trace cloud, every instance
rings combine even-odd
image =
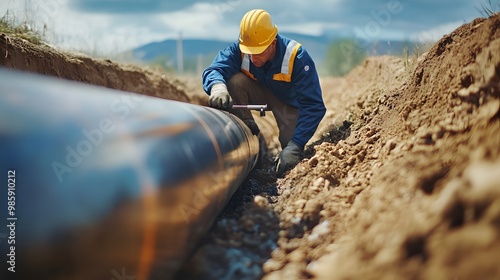
[[[434,42],[439,40],[446,34],[448,34],[463,24],[463,22],[459,21],[455,22],[452,22],[440,25],[417,33],[410,36],[411,39],[420,43]]]
[[[296,33],[316,36],[320,36],[324,34],[327,30],[340,29],[344,26],[340,23],[329,23],[312,21],[307,23],[289,24],[285,24],[279,27],[279,32],[283,32]]]
[[[250,1],[240,0],[59,0],[6,0],[0,2],[0,14],[8,10],[21,20],[25,18],[42,28],[45,24],[46,35],[51,43],[66,48],[109,53],[125,50],[151,42],[177,37],[181,31],[185,38],[208,38],[231,41],[238,37],[240,18],[248,11],[255,8],[265,9],[271,14],[280,31],[317,35],[324,33],[331,36],[352,36],[357,33],[370,39],[401,39],[418,38],[431,34],[434,39],[450,31],[450,29],[481,15],[477,10],[485,0],[370,0],[318,0],[313,3],[301,0],[254,0]],[[389,7],[398,6],[398,12],[391,12]]]
[[[178,1],[152,0],[75,0],[70,4],[74,9],[94,13],[124,13],[128,14],[149,13],[158,13],[176,11],[184,9],[189,7],[196,3],[204,2],[208,2],[211,0],[201,1],[190,1],[186,0]]]
[[[176,31],[175,35],[180,32],[182,32],[185,38],[207,38],[225,40],[231,41],[236,39],[239,32],[239,24],[224,24],[224,20],[218,12],[222,11],[227,8],[221,7],[215,7],[206,3],[198,3],[186,9],[177,11],[172,13],[157,15],[157,18],[168,28]]]
[[[239,6],[244,1],[236,0],[64,0],[71,2],[71,5],[74,9],[94,13],[119,13],[130,14],[147,13],[151,14],[171,12],[175,12],[191,8],[193,6],[199,4],[204,4],[224,10],[228,8]]]

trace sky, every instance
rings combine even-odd
[[[360,42],[369,42],[375,40],[402,40],[435,41],[463,24],[481,16],[481,4],[489,7],[488,0],[320,0],[313,1],[299,0],[147,0],[2,0],[0,4],[0,16],[28,23],[43,34],[47,42],[61,49],[103,54],[111,54],[128,50],[152,42],[178,38],[180,33],[185,38],[213,39],[231,41],[238,38],[240,20],[247,11],[257,8],[266,9],[271,15],[280,32],[291,32],[311,35],[344,36],[354,37]],[[496,0],[489,0],[493,3],[500,3]]]

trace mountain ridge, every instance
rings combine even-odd
[[[228,45],[233,41],[188,38],[182,40],[184,63],[184,69],[187,71],[192,71],[200,67],[207,67],[219,51]],[[177,68],[177,48],[178,40],[174,39],[165,39],[167,40],[152,42],[131,50],[133,58],[148,62],[159,61],[169,67],[173,68]],[[318,66],[324,64],[329,46],[336,41],[354,38],[342,37],[335,37],[323,35],[319,36],[286,32],[282,32],[279,34],[295,40],[301,43],[303,47],[307,50]],[[405,46],[412,48],[415,44],[414,42],[393,40],[380,40],[371,42],[368,46],[359,47],[369,55],[383,55],[387,54],[398,55],[402,54]]]

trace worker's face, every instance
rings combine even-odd
[[[262,53],[258,54],[250,54],[250,59],[253,64],[257,67],[261,67],[268,61],[273,59],[275,52],[276,43],[276,39],[274,39],[274,40]]]

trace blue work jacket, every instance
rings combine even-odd
[[[224,83],[236,73],[242,72],[251,78],[264,85],[281,101],[298,109],[298,119],[292,140],[303,148],[313,135],[326,111],[323,101],[319,80],[315,65],[308,53],[300,44],[295,41],[277,34],[276,54],[272,61],[268,62],[263,67],[256,67],[250,60],[248,55],[242,54],[237,41],[220,51],[211,64],[202,74],[203,87],[206,93],[210,95],[211,86],[216,83]]]

